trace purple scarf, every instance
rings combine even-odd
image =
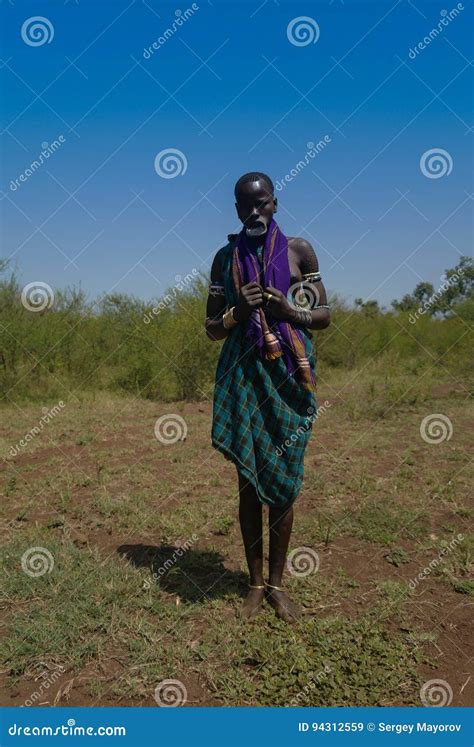
[[[248,321],[245,334],[251,344],[256,345],[260,356],[268,361],[282,356],[290,375],[297,377],[303,387],[311,391],[316,391],[316,381],[314,372],[309,363],[305,346],[304,333],[288,321],[278,320],[271,316],[269,311],[265,312],[263,307],[257,307],[252,313]],[[291,278],[288,255],[288,240],[273,218],[268,227],[263,248],[263,277],[264,287],[271,286],[283,292],[286,298],[291,284]],[[235,291],[238,298],[241,286],[253,281],[260,284],[260,268],[256,253],[242,228],[233,250],[232,272]]]

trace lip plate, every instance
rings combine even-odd
[[[262,236],[266,233],[267,229],[266,224],[262,221],[258,221],[254,224],[246,227],[246,235],[250,237],[257,237]]]

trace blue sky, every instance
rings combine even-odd
[[[0,256],[9,256],[23,283],[43,281],[55,288],[82,286],[91,300],[106,292],[128,292],[144,299],[157,298],[180,277],[196,269],[208,272],[215,252],[237,228],[232,185],[247,170],[264,170],[276,181],[289,174],[308,152],[308,144],[328,137],[331,141],[277,194],[281,205],[276,219],[286,234],[305,236],[315,247],[326,288],[346,298],[376,298],[386,305],[425,279],[438,286],[443,270],[456,264],[461,254],[471,254],[473,171],[472,144],[472,40],[473,6],[470,0],[412,60],[409,54],[456,5],[421,0],[288,2],[224,2],[201,0],[163,44],[149,56],[143,54],[193,3],[45,0],[38,2],[2,2],[2,41],[2,247]],[[168,148],[183,153],[187,169],[173,178],[162,178],[155,169],[155,156]],[[47,19],[50,42],[33,46],[22,39],[22,26],[33,15]],[[287,32],[291,20],[308,16],[315,43],[296,45]],[[442,149],[443,177],[431,178],[420,169],[420,158],[431,149]],[[64,142],[39,168],[12,188],[43,148],[61,136]]]

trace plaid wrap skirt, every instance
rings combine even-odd
[[[300,491],[304,473],[304,455],[316,416],[316,398],[314,393],[305,389],[290,375],[282,357],[269,361],[260,358],[255,347],[245,337],[245,324],[239,324],[230,330],[223,344],[217,365],[213,399],[212,445],[236,465],[237,469],[255,488],[260,502],[271,506],[290,507]],[[316,366],[311,333],[303,327],[306,350],[311,367]]]

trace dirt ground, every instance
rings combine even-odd
[[[3,406],[0,434],[2,460],[0,481],[3,559],[1,704],[6,705],[156,705],[159,684],[173,679],[185,705],[289,705],[361,705],[420,705],[422,688],[437,679],[447,706],[473,705],[472,467],[469,455],[473,419],[466,385],[455,380],[417,382],[410,395],[405,380],[389,389],[382,380],[369,388],[346,373],[319,382],[318,404],[328,403],[316,422],[306,455],[304,485],[295,505],[295,522],[291,545],[317,558],[317,567],[307,575],[288,573],[284,582],[305,613],[296,626],[282,624],[267,605],[252,623],[240,621],[238,613],[247,578],[238,520],[236,468],[212,448],[210,441],[212,403],[156,403],[102,393],[76,395],[30,439],[25,437],[55,403]],[[180,438],[167,444],[155,436],[155,423],[162,415],[170,415]],[[37,575],[25,571],[25,552],[39,547],[47,569]],[[437,420],[438,430],[420,432],[427,417]]]

